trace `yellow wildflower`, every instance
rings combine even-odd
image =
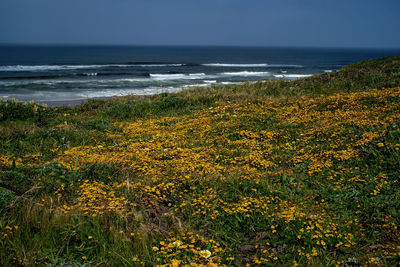
[[[200,256],[202,256],[202,257],[207,259],[208,258],[211,256],[211,252],[208,250],[203,250],[200,252]]]

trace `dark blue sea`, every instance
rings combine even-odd
[[[268,79],[281,79],[290,80],[308,76],[316,73],[333,72],[340,70],[343,66],[364,60],[387,56],[400,55],[400,50],[359,49],[285,48],[204,47],[166,47],[122,46],[0,46],[0,97],[7,99],[17,98],[24,101],[33,100],[43,102],[77,100],[98,97],[120,96],[129,94],[148,95],[166,92],[175,92],[195,87],[203,87],[242,83],[246,81],[256,81]]]

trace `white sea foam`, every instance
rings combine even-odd
[[[129,89],[123,90],[125,89],[119,90],[109,89],[107,90],[103,90],[89,91],[85,91],[76,95],[80,97],[81,98],[90,98],[107,97],[118,96],[122,96],[134,93],[139,90],[135,89]]]
[[[329,73],[333,72],[333,70],[324,70],[325,73]]]
[[[111,67],[119,67],[123,68],[139,66],[140,67],[164,67],[183,66],[183,64],[102,64],[98,65],[14,65],[0,66],[0,71],[12,71],[16,72],[21,71],[35,72],[46,71],[68,70],[87,69],[95,69]]]
[[[131,94],[136,95],[151,95],[163,93],[172,93],[177,92],[182,90],[182,88],[178,87],[147,87],[149,88],[142,89],[136,88],[138,89],[133,89],[131,88],[115,90],[115,89],[102,90],[90,91],[85,91],[78,94],[76,98],[81,99],[91,98],[106,97],[120,96],[131,95]]]
[[[219,63],[205,63],[207,64],[202,64],[202,66],[217,67],[236,67],[240,68],[247,67],[286,67],[296,67],[300,68],[304,66],[301,65],[287,64],[268,64],[264,63],[258,64],[246,64],[248,63],[242,64],[237,64]]]
[[[149,87],[144,89],[138,88],[128,88],[110,89],[92,90],[70,91],[35,91],[30,94],[25,94],[23,95],[18,93],[14,94],[6,95],[1,96],[8,99],[12,98],[16,98],[22,101],[34,100],[39,102],[46,103],[50,103],[54,101],[62,101],[79,100],[83,100],[91,98],[108,97],[130,95],[130,94],[139,95],[150,95],[164,93],[172,93],[180,91],[184,88],[182,87]]]
[[[209,84],[191,84],[189,85],[185,85],[182,87],[187,88],[191,88],[196,87],[194,88],[199,87],[208,87],[211,85]]]
[[[240,82],[221,82],[222,85],[231,85],[240,84]]]
[[[2,81],[0,79],[0,86],[4,86],[8,87],[19,86],[39,85],[52,86],[64,84],[74,85],[78,86],[82,85],[87,86],[104,86],[109,85],[111,86],[120,84],[139,83],[149,83],[149,84],[157,82],[159,83],[164,81],[166,82],[176,80],[201,80],[207,77],[215,77],[213,76],[208,76],[203,73],[195,73],[191,74],[151,74],[150,77],[118,78],[120,79],[84,79],[86,78],[78,79],[52,79],[24,80],[16,80],[12,81],[8,80]],[[216,80],[208,80],[207,83],[216,83]],[[90,76],[95,76],[95,74],[91,74]]]
[[[279,78],[285,78],[292,79],[308,77],[312,76],[312,74],[277,74],[275,75],[274,76],[274,77]]]
[[[204,80],[204,82],[210,84],[217,83],[217,81],[215,80]]]
[[[196,79],[202,79],[207,75],[204,73],[194,73],[190,74],[150,74],[150,76],[152,79],[159,80],[177,80]]]
[[[252,72],[246,71],[243,71],[239,72],[226,72],[222,73],[222,75],[235,76],[267,76],[271,73],[267,72]]]
[[[115,84],[124,83],[145,82],[149,82],[153,81],[149,78],[122,78],[120,79],[89,79],[91,80],[83,79],[52,79],[46,80],[42,79],[38,80],[28,80],[6,81],[0,81],[0,86],[10,86],[8,87],[17,86],[24,86],[32,84],[37,85],[47,85],[52,86],[50,85],[65,84],[94,84],[98,85],[105,84]]]

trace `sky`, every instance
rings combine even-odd
[[[400,0],[395,0],[0,0],[0,44],[46,44],[123,45],[208,45],[227,46],[342,47],[369,48],[400,48]]]

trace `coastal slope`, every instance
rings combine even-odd
[[[26,265],[186,266],[220,266],[313,265],[317,266],[394,265],[400,262],[400,184],[400,57],[390,57],[347,66],[337,73],[327,73],[293,81],[273,80],[230,86],[192,89],[175,94],[164,94],[148,97],[129,96],[107,100],[92,100],[74,107],[47,107],[36,103],[0,102],[0,245],[0,263],[5,266]]]

